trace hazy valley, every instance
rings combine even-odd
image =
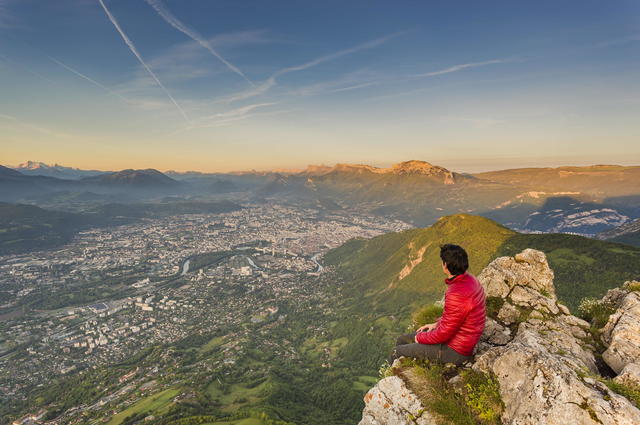
[[[558,299],[575,312],[581,299],[601,297],[607,290],[640,276],[640,253],[635,222],[640,216],[639,167],[602,166],[511,170],[473,175],[456,173],[421,161],[407,161],[386,169],[357,165],[314,167],[294,172],[256,172],[216,174],[128,170],[105,173],[39,165],[1,169],[0,240],[0,352],[3,417],[9,420],[27,412],[55,423],[91,423],[130,424],[152,416],[157,423],[315,423],[356,423],[362,410],[362,394],[377,381],[377,371],[395,334],[405,329],[416,311],[443,296],[437,254],[440,243],[451,242],[465,246],[472,257],[471,272],[478,273],[494,258],[532,248],[545,252],[555,273]]]

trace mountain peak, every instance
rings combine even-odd
[[[176,185],[179,183],[156,169],[149,169],[127,169],[117,172],[107,173],[96,176],[84,178],[83,180],[89,182],[111,185],[113,184],[120,185],[143,186],[169,186]]]
[[[43,168],[51,168],[51,166],[42,162],[27,160],[29,161],[19,164],[17,168],[32,170],[35,170]]]
[[[409,160],[395,164],[388,168],[384,168],[363,164],[357,164],[337,163],[334,167],[320,166],[310,166],[305,170],[305,174],[316,175],[328,174],[332,172],[366,174],[368,173],[382,175],[418,175],[440,179],[446,184],[452,184],[456,183],[460,175],[450,171],[446,168],[431,164],[425,161],[417,160]]]
[[[440,169],[444,170],[444,168],[433,165],[425,161],[419,160],[409,160],[394,164],[389,169],[399,173],[404,172],[409,172],[430,173],[434,171],[432,170]]]
[[[443,176],[445,179],[445,183],[454,183],[454,173],[443,167],[433,165],[425,161],[417,160],[410,160],[395,164],[391,167],[385,170],[390,173],[399,174],[420,174],[430,176]]]

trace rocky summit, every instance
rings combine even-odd
[[[499,257],[492,262],[477,276],[486,291],[488,308],[487,326],[476,350],[474,362],[454,370],[454,375],[445,377],[453,393],[462,391],[456,385],[466,373],[478,373],[489,377],[496,382],[502,407],[495,422],[477,421],[482,423],[563,425],[568,424],[640,424],[640,411],[637,405],[640,388],[640,284],[633,281],[611,290],[600,300],[594,300],[585,306],[608,312],[609,318],[600,330],[590,323],[571,314],[568,308],[557,301],[553,281],[554,275],[543,252],[527,249],[513,257]],[[430,403],[416,386],[405,379],[406,374],[397,372],[402,368],[400,358],[391,368],[393,375],[382,379],[364,396],[365,406],[360,425],[380,425],[456,423],[441,412],[430,410]],[[480,398],[474,398],[467,405],[478,406]]]

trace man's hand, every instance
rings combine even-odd
[[[414,340],[417,344],[418,343],[417,338],[417,334],[420,332],[426,331],[430,331],[436,327],[437,325],[437,323],[429,323],[431,324],[426,324],[416,330],[416,337],[415,335]]]
[[[416,332],[430,331],[434,329],[435,328],[437,324],[435,323],[429,323],[431,324],[426,324],[419,328],[418,328]]]

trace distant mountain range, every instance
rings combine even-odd
[[[162,173],[154,169],[111,172],[88,171],[30,161],[16,168],[25,172],[8,169],[0,170],[0,201],[51,199],[51,193],[64,192],[64,199],[79,199],[78,192],[87,200],[94,196],[127,196],[135,198],[170,194],[195,196],[236,192],[255,201],[287,201],[302,205],[327,209],[354,208],[401,219],[418,226],[430,225],[443,215],[459,213],[472,213],[488,217],[516,230],[526,232],[564,232],[592,236],[640,218],[640,166],[599,165],[582,167],[536,168],[511,169],[473,174],[459,173],[424,161],[410,160],[384,168],[362,164],[312,165],[303,170],[250,171],[227,173],[175,172]],[[54,173],[74,174],[74,179],[54,177]],[[95,173],[89,176],[77,177],[83,173]]]
[[[12,168],[25,175],[29,175],[33,176],[37,175],[50,177],[54,177],[62,179],[80,179],[80,178],[93,176],[105,173],[104,171],[92,170],[84,170],[77,168],[66,167],[61,165],[55,164],[51,165],[35,161],[28,161],[17,166]]]
[[[78,196],[68,196],[70,194],[81,195],[87,200],[97,200],[107,195],[120,194],[124,197],[137,196],[154,196],[179,192],[183,185],[179,182],[154,169],[138,170],[126,170],[115,172],[103,173],[78,179],[64,179],[55,177],[39,175],[29,175],[7,167],[0,166],[0,201],[11,202],[32,199],[36,201],[43,197],[50,198],[53,193],[64,193],[70,200]]]
[[[615,228],[599,233],[596,237],[603,240],[608,240],[638,246],[640,247],[640,218],[624,224]]]
[[[96,184],[104,186],[123,186],[143,188],[159,188],[176,187],[180,185],[179,182],[154,169],[135,170],[131,169],[128,169],[117,172],[106,173],[81,179],[82,182]]]

